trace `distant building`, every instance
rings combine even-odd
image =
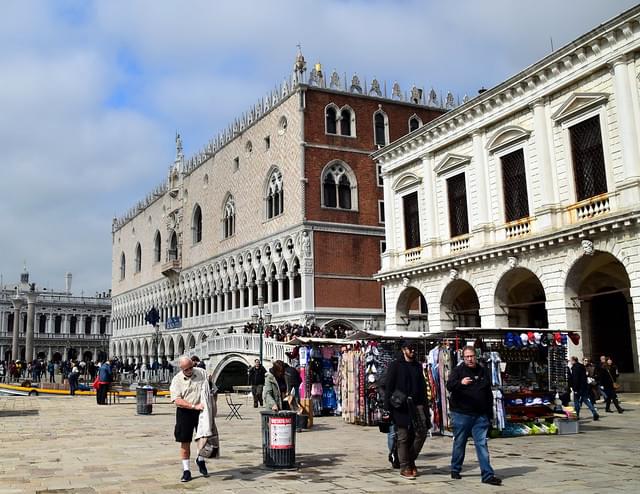
[[[194,157],[185,160],[178,135],[176,160],[169,170],[168,179],[125,216],[114,220],[112,272],[114,331],[112,355],[145,361],[155,354],[154,331],[144,318],[154,306],[160,317],[159,355],[172,358],[193,347],[215,332],[226,333],[232,327],[241,331],[262,300],[266,311],[273,313],[272,324],[297,323],[324,326],[340,325],[352,329],[382,325],[384,319],[381,286],[373,277],[380,267],[380,253],[384,248],[384,200],[381,177],[370,155],[373,151],[425,124],[456,105],[451,95],[442,102],[434,90],[427,94],[415,87],[405,95],[396,83],[389,91],[374,79],[367,84],[355,76],[347,81],[334,72],[327,78],[318,63],[307,78],[304,58],[299,52],[293,76],[238,119]]]
[[[18,359],[26,362],[36,358],[57,361],[73,359],[96,360],[100,354],[105,355],[108,350],[111,331],[111,302],[110,293],[98,294],[94,297],[74,296],[71,291],[72,273],[65,274],[65,289],[57,291],[39,287],[29,281],[29,274],[25,268],[20,281],[15,283],[3,283],[0,288],[0,358],[7,360]],[[28,345],[29,302],[33,303],[33,324],[31,340]],[[27,359],[27,346],[31,347],[32,357]],[[17,350],[15,355],[11,354],[13,344]],[[15,337],[16,317],[18,329],[17,338]]]
[[[629,385],[639,387],[640,295],[640,10],[637,6],[584,35],[502,83],[373,154],[384,175],[387,247],[377,279],[385,283],[387,328],[425,329],[433,332],[461,327],[504,328],[541,328],[575,331],[582,335],[578,346],[570,344],[570,353],[597,358],[603,354],[612,356]]]

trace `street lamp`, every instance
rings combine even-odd
[[[263,340],[264,324],[269,325],[271,321],[272,315],[270,312],[264,312],[264,299],[261,295],[258,299],[258,312],[252,313],[252,318],[253,324],[257,324],[259,332],[260,338],[260,351],[259,356],[261,364],[263,360]]]

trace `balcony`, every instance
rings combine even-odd
[[[464,235],[453,238],[449,241],[450,251],[452,253],[461,252],[459,251],[468,250],[470,241],[470,235]]]
[[[420,247],[416,247],[418,248],[409,249],[404,252],[404,259],[406,263],[408,263],[418,261],[421,259],[422,248]]]
[[[505,228],[505,233],[506,239],[516,239],[522,237],[531,233],[532,217],[527,217],[506,224],[504,228]]]
[[[161,271],[164,276],[171,277],[176,275],[180,273],[181,269],[181,259],[174,259],[170,260],[162,265]]]
[[[567,208],[570,218],[571,223],[573,223],[589,219],[609,213],[611,209],[611,206],[609,194],[605,193],[579,202],[572,205]]]

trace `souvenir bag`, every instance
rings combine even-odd
[[[197,439],[197,445],[199,449],[197,454],[205,458],[217,458],[220,456],[218,436],[214,436],[204,437]]]

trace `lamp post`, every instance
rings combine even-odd
[[[271,321],[272,315],[269,311],[264,312],[264,299],[261,295],[258,299],[258,312],[252,313],[252,319],[253,323],[258,325],[259,334],[260,338],[260,349],[259,354],[260,362],[262,365],[263,357],[263,342],[264,324],[269,325]]]

